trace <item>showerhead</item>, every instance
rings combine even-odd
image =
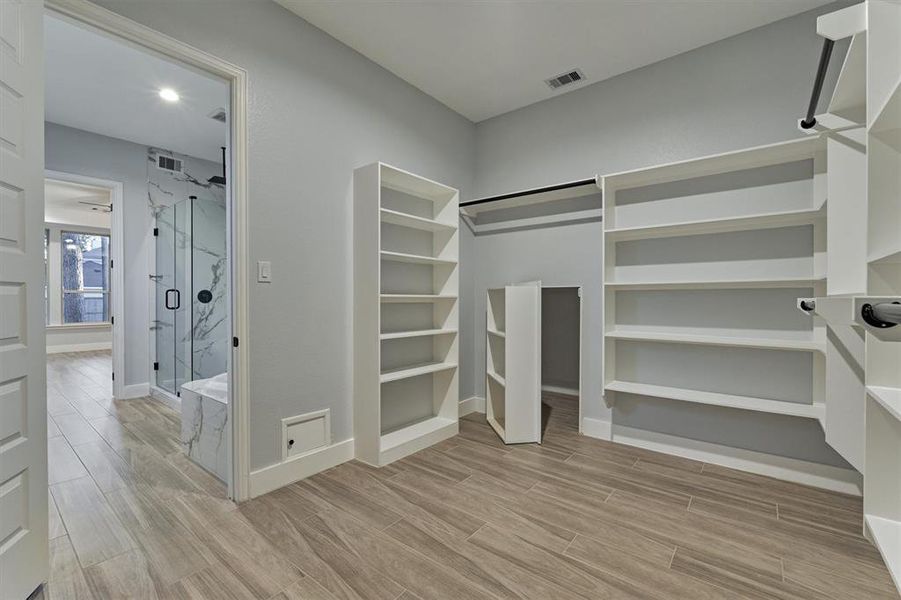
[[[221,147],[222,157],[222,175],[213,176],[208,179],[208,183],[222,185],[226,185],[226,175],[225,177],[226,169],[226,147]]]

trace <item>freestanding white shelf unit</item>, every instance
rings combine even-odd
[[[378,162],[354,170],[354,434],[356,459],[380,467],[458,433],[458,190]]]
[[[488,422],[506,444],[541,442],[541,282],[529,282],[487,290],[486,413]]]

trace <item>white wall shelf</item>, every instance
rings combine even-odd
[[[690,344],[746,348],[771,349],[825,353],[826,347],[825,342],[783,338],[767,338],[740,336],[726,336],[682,334],[668,332],[642,331],[614,331],[606,332],[605,337],[613,339],[648,342]]]
[[[502,386],[506,387],[506,380],[502,377],[493,371],[489,370],[487,372],[488,377],[493,379]]]
[[[444,223],[433,219],[429,219],[393,210],[382,208],[380,211],[380,217],[382,222],[427,231],[451,231],[455,229],[457,225],[450,223]]]
[[[796,210],[722,218],[717,218],[686,222],[680,222],[649,226],[612,228],[605,231],[605,235],[618,241],[672,237],[753,230],[813,224],[818,219],[824,219],[826,215],[822,209],[801,209]]]
[[[457,364],[452,362],[429,362],[385,370],[381,372],[380,379],[380,383],[387,383],[438,372],[457,368]]]
[[[434,303],[444,301],[455,301],[458,297],[455,295],[441,294],[380,294],[381,303]]]
[[[441,335],[452,335],[457,333],[457,329],[430,329],[426,330],[417,330],[390,332],[380,334],[381,341],[400,339],[404,339],[420,337],[427,337]]]
[[[539,281],[490,289],[487,293],[486,336],[486,418],[489,424],[506,444],[541,442],[541,286]]]
[[[797,278],[790,277],[786,278],[747,279],[701,280],[646,281],[621,281],[609,280],[605,282],[605,287],[611,289],[630,289],[639,290],[672,289],[739,289],[762,288],[808,288],[825,281],[824,277]]]
[[[403,253],[382,250],[380,254],[383,260],[404,263],[434,265],[456,265],[457,261],[426,256]]]
[[[612,381],[604,387],[611,391],[691,403],[702,404],[781,415],[822,420],[824,416],[824,407],[819,404],[805,404],[735,395],[684,389],[665,386],[619,381]]]
[[[892,578],[897,588],[901,589],[901,522],[872,515],[865,515],[865,524],[872,540],[882,556]]]
[[[901,422],[901,388],[888,387],[884,386],[875,386],[869,385],[866,388],[868,394],[873,398],[887,411]]]
[[[458,433],[458,337],[459,318],[458,296],[459,278],[458,191],[452,188],[379,162],[354,170],[354,445],[357,460],[380,467]]]

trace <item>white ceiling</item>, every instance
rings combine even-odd
[[[832,0],[462,0],[275,0],[290,10],[471,120],[477,122],[567,92],[828,3]],[[582,69],[588,80],[553,92],[543,80],[576,68]]]
[[[214,109],[227,106],[228,88],[225,83],[101,35],[47,15],[45,20],[46,86],[45,120],[145,145],[159,147],[217,162],[221,161],[220,147],[226,143],[227,126],[207,117]],[[178,103],[166,103],[157,94],[162,87],[171,87],[182,97]]]
[[[110,195],[109,190],[85,185],[47,179],[45,183],[45,222],[96,227],[110,229],[110,215],[106,208],[110,203]]]

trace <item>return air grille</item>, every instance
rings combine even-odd
[[[183,171],[182,161],[169,156],[161,155],[157,155],[157,167],[162,170],[177,173],[182,173]]]
[[[581,70],[576,69],[545,80],[548,86],[553,89],[557,89],[564,86],[584,80],[585,77]]]

